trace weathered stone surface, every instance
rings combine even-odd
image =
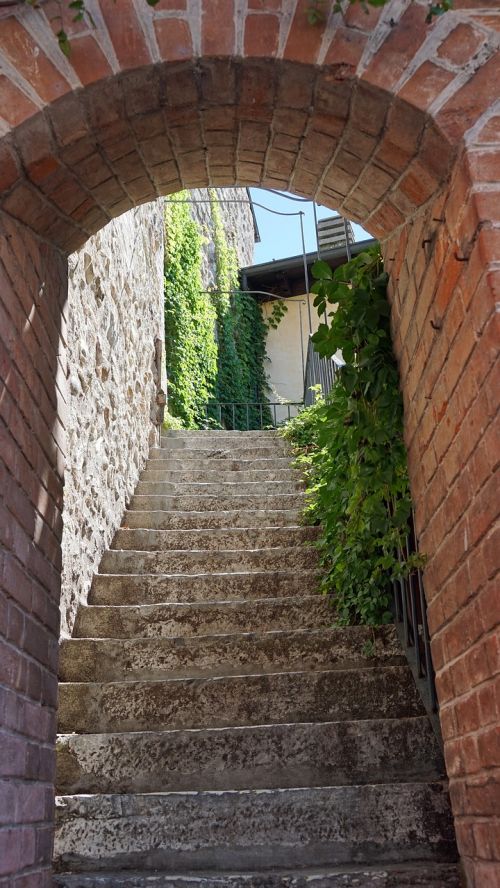
[[[409,782],[438,779],[444,775],[444,765],[439,745],[426,716],[416,718],[276,725],[203,730],[108,734],[71,735],[60,737],[57,753],[57,791],[62,794],[109,792],[142,792],[322,786],[371,783]]]
[[[65,476],[62,553],[63,561],[61,608],[63,636],[70,634],[78,605],[86,600],[93,574],[121,519],[126,503],[133,491],[154,439],[154,409],[158,380],[155,362],[155,338],[163,339],[163,201],[137,208],[113,221],[69,258],[68,327],[67,333],[69,390],[68,421],[68,459]]]
[[[218,510],[206,510],[202,512],[175,510],[152,511],[130,510],[125,513],[122,524],[123,528],[144,528],[170,530],[179,529],[179,530],[234,527],[235,528],[244,528],[265,526],[270,527],[288,527],[300,524],[301,515],[298,509],[248,509]]]
[[[74,630],[74,637],[120,637],[124,638],[190,636],[218,633],[246,631],[251,627],[252,631],[292,630],[299,626],[304,630],[324,627],[332,623],[333,613],[325,595],[299,596],[284,598],[268,598],[245,601],[210,601],[128,606],[83,606],[79,608]]]
[[[311,547],[274,547],[276,548],[220,550],[194,550],[188,551],[178,550],[147,552],[124,550],[108,550],[101,560],[100,570],[104,573],[173,573],[196,574],[202,570],[211,573],[270,570],[289,569],[311,569],[318,565],[318,551]]]
[[[168,511],[172,510],[191,511],[221,511],[257,509],[261,510],[300,509],[304,507],[304,494],[299,492],[290,494],[274,494],[264,495],[254,494],[225,496],[219,495],[178,495],[174,496],[162,495],[136,495],[132,498],[129,508],[135,510]]]
[[[222,874],[218,873],[194,875],[144,872],[140,874],[135,873],[83,874],[55,874],[54,881],[56,888],[460,888],[463,884],[457,865],[434,863],[428,864],[417,863],[370,867],[325,868],[321,873],[317,870],[284,871]]]
[[[59,732],[66,733],[72,731],[84,733],[215,727],[296,722],[408,717],[422,714],[423,708],[408,667],[388,666],[362,669],[280,673],[222,677],[207,677],[144,682],[136,681],[100,683],[61,683],[59,695]]]
[[[390,627],[374,630],[364,627],[350,627],[327,629],[253,632],[195,637],[155,638],[73,638],[62,642],[60,654],[60,678],[63,682],[90,681],[156,680],[166,678],[186,678],[207,675],[237,675],[310,669],[353,668],[367,668],[389,663],[406,664],[394,628]],[[366,654],[366,645],[370,644],[370,656]]]
[[[151,458],[146,463],[146,470],[177,472],[192,471],[197,472],[199,478],[201,473],[212,471],[220,472],[239,471],[269,471],[286,470],[289,477],[294,477],[295,470],[290,466],[290,458],[285,456],[273,458],[272,457],[236,458],[233,452],[233,458],[226,456],[220,459],[209,457],[204,457],[199,455],[186,458],[179,451],[175,455]],[[158,453],[158,448],[154,448],[154,452]],[[166,455],[170,451],[161,451]]]
[[[219,448],[225,451],[232,450],[236,452],[250,448],[257,451],[262,448],[268,450],[283,451],[291,455],[291,448],[289,443],[275,431],[267,432],[255,432],[249,436],[249,433],[238,431],[234,432],[228,431],[222,434],[216,431],[212,432],[203,432],[199,435],[181,432],[177,435],[162,435],[160,441],[160,447],[175,451],[189,449],[187,450],[213,451]]]
[[[99,574],[94,577],[89,599],[92,604],[127,604],[180,601],[189,602],[206,600],[210,598],[228,600],[234,599],[249,600],[265,597],[270,594],[276,597],[287,596],[302,593],[306,595],[317,592],[319,581],[319,573],[310,570],[301,572],[286,570],[266,572],[262,571],[213,574],[181,575],[125,575]]]
[[[224,871],[248,867],[333,865],[342,863],[415,860],[453,860],[457,857],[447,795],[440,784],[419,783],[289,789],[156,794],[65,796],[58,800],[55,846],[55,866],[74,869],[159,868],[169,871],[214,869]]]
[[[300,474],[285,468],[272,470],[260,469],[235,471],[224,467],[220,469],[214,469],[212,463],[209,469],[204,468],[195,470],[187,468],[182,470],[172,471],[165,469],[146,468],[141,474],[140,481],[155,482],[193,483],[222,482],[275,482],[280,481],[289,482],[301,480]],[[155,462],[149,464],[155,466]]]
[[[199,481],[195,482],[158,481],[139,481],[136,487],[136,495],[209,495],[213,496],[258,495],[292,494],[303,489],[303,484],[298,480],[275,480],[243,481],[238,478],[228,481],[221,481],[209,482],[205,481],[202,474]]]
[[[264,526],[247,529],[243,528],[220,528],[187,530],[118,529],[113,541],[112,550],[131,549],[141,551],[164,551],[172,549],[187,550],[249,549],[299,546],[317,540],[319,528],[312,526],[291,526],[281,527]]]
[[[180,439],[172,439],[176,444],[172,448],[169,441],[168,446],[151,448],[150,455],[151,460],[160,459],[164,460],[172,458],[185,460],[200,459],[202,454],[204,460],[208,463],[220,460],[247,460],[270,459],[275,460],[290,456],[290,451],[283,440],[258,442],[238,441],[238,446],[226,438],[220,441],[207,444],[198,449],[193,439]]]

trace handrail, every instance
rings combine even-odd
[[[201,405],[205,415],[205,422],[215,421],[222,427],[229,430],[262,430],[269,427],[275,428],[292,418],[293,407],[295,409],[294,416],[304,407],[302,402],[283,401],[275,402],[268,401],[246,402],[239,402],[233,401],[223,402],[214,400]],[[278,419],[278,407],[287,412],[285,417]]]
[[[325,397],[333,387],[339,367],[344,364],[336,355],[330,358],[322,357],[315,351],[311,336],[308,342],[304,383],[304,406],[308,407],[314,402],[315,398],[314,387],[320,384],[322,397]]]
[[[393,581],[393,604],[394,620],[398,636],[410,666],[416,684],[436,734],[441,741],[434,668],[432,661],[430,639],[427,618],[427,605],[423,582],[423,570],[418,567],[412,569],[409,574]],[[401,562],[418,552],[413,512],[410,519],[408,533],[404,545],[398,552],[398,557]]]

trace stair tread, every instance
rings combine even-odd
[[[91,873],[54,875],[55,885],[61,888],[128,888],[197,888],[459,888],[462,884],[458,867],[454,864],[443,864],[436,862],[430,864],[417,862],[408,864],[392,864],[380,866],[311,868],[296,870],[255,870],[251,872],[235,872],[222,874],[218,871],[209,872],[205,870],[202,874],[190,873],[138,872],[125,871],[103,874]]]
[[[253,726],[77,735],[59,735],[57,749],[58,793],[63,794],[98,792],[145,792],[171,790],[298,787],[355,783],[409,782],[440,779],[445,772],[440,746],[425,715],[399,719],[382,719],[274,724]],[[397,744],[400,756],[393,755]]]

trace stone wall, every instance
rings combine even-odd
[[[236,249],[239,268],[252,265],[255,239],[253,214],[248,203],[250,199],[246,188],[216,188],[222,220],[228,244]],[[193,189],[190,193],[193,200],[199,202],[191,204],[191,211],[193,219],[199,224],[201,231],[206,240],[203,249],[202,277],[207,288],[215,287],[215,250],[213,242],[213,226],[208,189]]]
[[[155,338],[163,339],[163,200],[129,211],[109,224],[87,242],[83,248],[69,257],[68,334],[68,378],[69,382],[68,453],[65,477],[61,619],[61,632],[63,636],[71,633],[78,604],[86,600],[93,575],[121,520],[124,508],[134,489],[154,436],[154,418],[158,376],[155,360]]]

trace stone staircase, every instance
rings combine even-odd
[[[62,643],[59,715],[57,826],[55,844],[55,884],[63,888],[303,888],[411,888],[455,888],[459,884],[453,831],[440,751],[391,626],[379,630],[331,628],[332,615],[317,589],[316,529],[299,525],[303,494],[283,441],[273,433],[170,433],[153,452],[122,525],[94,580],[89,605],[79,610],[74,638]]]

